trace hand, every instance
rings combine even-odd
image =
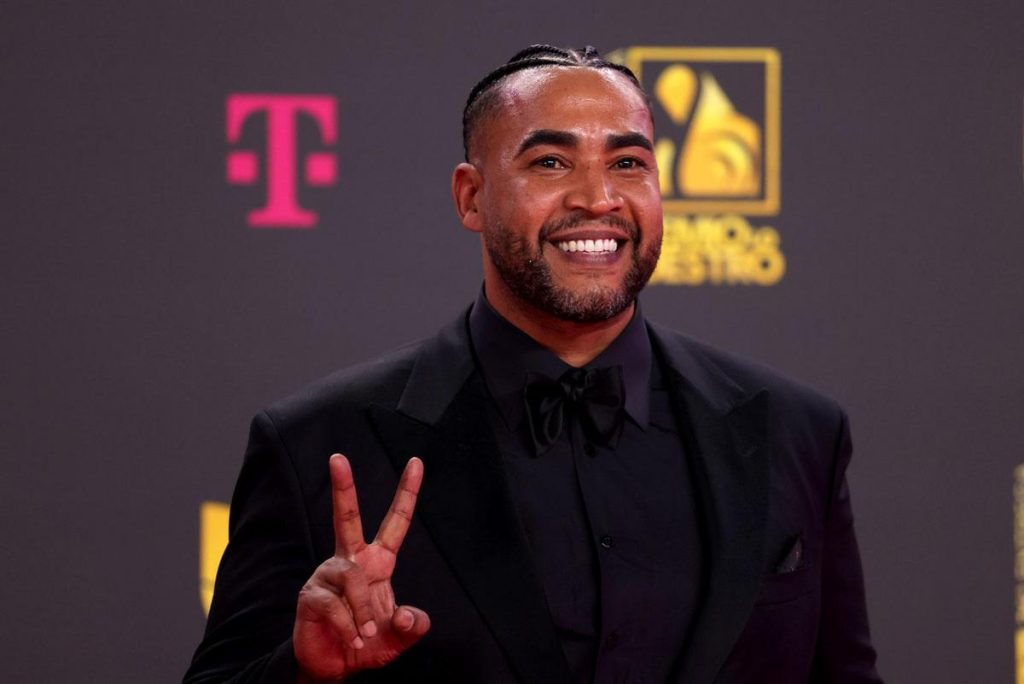
[[[389,663],[426,633],[431,624],[425,611],[409,606],[397,606],[391,584],[398,551],[409,528],[423,475],[423,463],[417,458],[410,459],[403,472],[396,493],[372,543],[367,544],[364,539],[351,465],[343,455],[334,453],[329,462],[332,492],[336,553],[318,567],[300,592],[293,634],[293,643],[300,670],[299,681],[338,680],[364,669],[381,667]]]

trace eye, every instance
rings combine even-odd
[[[566,166],[560,158],[548,155],[550,156],[544,156],[537,159],[533,162],[533,165],[541,168],[554,170],[566,168]]]
[[[642,159],[635,157],[624,157],[616,160],[614,163],[615,168],[624,170],[641,169],[646,168],[647,164]]]

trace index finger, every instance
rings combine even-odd
[[[351,560],[366,544],[363,533],[354,480],[350,463],[344,455],[336,453],[330,457],[329,465],[332,489],[333,519],[336,549],[334,554]]]
[[[423,462],[418,458],[414,457],[409,460],[404,469],[397,489],[390,506],[379,528],[374,542],[396,554],[403,542],[410,525],[423,477]]]

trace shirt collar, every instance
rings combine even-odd
[[[488,389],[497,402],[510,426],[517,424],[521,413],[521,394],[525,386],[527,373],[540,373],[557,379],[571,367],[528,335],[501,316],[489,303],[482,288],[469,316],[470,337]],[[597,368],[621,364],[625,396],[625,411],[641,428],[646,428],[649,420],[650,387],[652,364],[652,349],[645,322],[638,301],[632,318],[625,328],[599,356],[585,366]]]

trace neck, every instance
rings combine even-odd
[[[488,302],[503,317],[569,365],[578,368],[590,362],[609,346],[629,323],[635,309],[635,302],[618,314],[609,319],[590,323],[582,323],[561,319],[518,299],[499,281],[487,280],[485,290]]]

